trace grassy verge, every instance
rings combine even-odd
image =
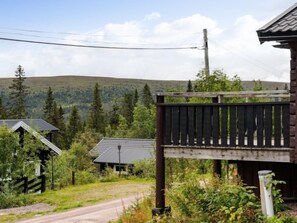
[[[147,192],[153,184],[153,180],[141,180],[136,179],[132,180],[122,180],[115,182],[100,182],[79,186],[73,186],[69,187],[56,191],[49,191],[42,194],[33,195],[34,203],[47,203],[56,207],[53,211],[38,213],[14,214],[4,214],[0,215],[0,222],[11,222],[20,219],[32,217],[36,215],[41,215],[56,212],[60,212],[71,209],[79,207],[90,205],[97,203],[115,199],[123,197],[127,197],[134,194]]]

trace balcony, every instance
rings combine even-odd
[[[294,161],[292,157],[292,150],[290,147],[290,103],[282,100],[289,97],[286,91],[262,91],[260,92],[224,92],[202,93],[159,93],[157,107],[159,108],[158,113],[158,133],[161,137],[160,145],[164,150],[164,157],[177,158],[185,158],[227,160],[256,161],[271,162],[284,162],[289,163]],[[165,97],[194,97],[213,98],[214,103],[169,103],[164,100]],[[223,103],[223,99],[231,97],[244,98],[247,102],[251,98],[264,98],[266,102]]]

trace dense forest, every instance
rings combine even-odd
[[[88,109],[92,100],[93,89],[96,82],[100,85],[101,96],[104,110],[109,111],[112,106],[112,101],[119,100],[127,93],[136,89],[140,92],[146,83],[150,88],[152,93],[159,91],[168,91],[173,89],[183,91],[186,89],[187,81],[161,81],[149,80],[127,79],[100,77],[63,76],[57,77],[27,77],[25,82],[28,87],[29,93],[26,99],[27,110],[32,118],[43,118],[43,108],[47,95],[48,88],[52,87],[53,95],[57,103],[62,106],[67,117],[71,109],[74,105],[78,108],[84,121],[86,118]],[[9,86],[11,85],[13,78],[0,78],[0,94],[4,104],[8,104],[9,94]]]
[[[15,78],[5,78],[0,81],[0,119],[29,118],[42,118],[60,129],[60,131],[53,139],[56,144],[62,148],[69,148],[77,137],[88,137],[94,134],[100,134],[93,138],[109,137],[154,138],[155,131],[155,99],[154,95],[156,92],[171,91],[179,92],[192,91],[229,91],[279,89],[283,89],[287,88],[287,84],[281,83],[254,81],[246,82],[241,81],[239,77],[235,75],[231,80],[222,70],[217,70],[208,76],[203,72],[198,72],[196,81],[167,81],[145,80],[122,79],[99,77],[77,77],[73,76],[55,77],[36,77],[26,78],[24,69],[19,65],[15,72]]]

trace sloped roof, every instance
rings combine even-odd
[[[3,120],[0,120],[0,126],[6,125],[6,126],[10,128],[15,125],[19,122],[21,121],[30,126],[30,127],[35,129],[39,131],[58,131],[59,129],[42,119],[7,119]]]
[[[134,161],[141,160],[148,158],[153,158],[154,156],[155,144],[155,140],[151,139],[139,139],[117,138],[103,138],[90,152],[90,154],[99,156],[93,161],[96,163],[119,163],[119,156],[118,145],[121,145],[121,151],[120,149],[121,159],[121,164],[132,164]]]
[[[279,42],[288,41],[297,41],[297,3],[295,3],[295,4],[275,18],[258,30],[257,31],[258,37],[261,43],[265,42],[266,41],[281,41]]]
[[[15,125],[9,126],[7,124],[7,127],[14,131],[19,130],[17,129],[22,128],[33,135],[35,138],[39,140],[50,149],[56,153],[57,154],[59,155],[63,152],[60,149],[36,131],[24,122],[23,121],[19,121],[14,124]]]

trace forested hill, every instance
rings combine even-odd
[[[133,92],[137,88],[139,96],[145,84],[148,84],[152,93],[159,91],[165,91],[173,89],[181,91],[185,91],[187,85],[187,81],[164,81],[133,79],[129,79],[101,77],[68,76],[57,76],[55,77],[27,77],[25,84],[30,87],[30,94],[27,101],[29,112],[33,118],[42,117],[42,111],[47,94],[48,88],[51,87],[53,92],[54,97],[58,104],[61,104],[66,114],[68,113],[71,108],[75,105],[77,106],[82,116],[85,117],[92,99],[95,84],[98,83],[100,87],[104,109],[108,110],[112,104],[111,101],[122,98],[126,93]],[[9,89],[8,89],[12,82],[12,78],[0,78],[0,92],[5,105],[8,100],[8,95]]]
[[[107,112],[109,110],[113,100],[117,100],[124,96],[125,93],[128,93],[137,89],[140,96],[145,83],[149,85],[152,93],[159,91],[168,91],[172,90],[179,91],[186,91],[187,85],[187,81],[169,81],[134,79],[111,78],[105,77],[95,77],[73,76],[58,76],[56,77],[28,77],[25,82],[26,85],[30,87],[30,94],[27,101],[28,103],[29,112],[33,118],[42,117],[42,111],[49,86],[52,88],[54,97],[58,104],[61,104],[64,109],[66,114],[69,112],[70,108],[76,105],[80,111],[82,117],[86,117],[87,112],[92,99],[93,91],[96,82],[99,84],[101,91],[104,108]],[[12,78],[0,78],[0,93],[5,104],[8,100],[8,88],[12,82]],[[273,82],[262,82],[263,89],[284,89],[285,83]],[[244,81],[243,85],[247,91],[248,90],[253,88],[253,81]]]

